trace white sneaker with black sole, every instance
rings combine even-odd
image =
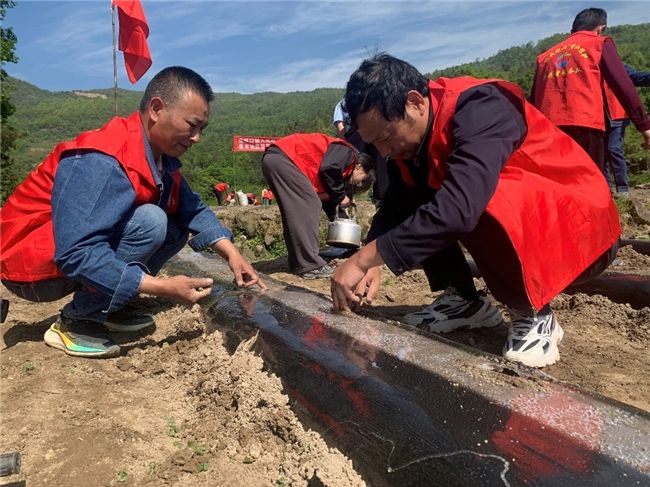
[[[476,300],[468,300],[459,295],[454,288],[450,287],[431,304],[419,311],[405,315],[402,319],[406,324],[437,333],[447,333],[462,328],[480,328],[495,327],[503,322],[501,313],[494,307],[486,296],[481,296]]]
[[[522,314],[511,309],[512,322],[503,351],[503,356],[508,360],[515,361],[531,367],[543,367],[557,362],[560,357],[558,345],[563,341],[564,333],[552,310],[535,315],[531,314]]]

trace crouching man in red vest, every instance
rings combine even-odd
[[[358,306],[366,290],[368,302],[375,297],[380,283],[379,266],[385,263],[396,275],[422,265],[432,290],[446,290],[429,307],[404,317],[405,323],[441,333],[463,328],[493,327],[502,323],[502,316],[484,294],[477,292],[459,241],[473,257],[492,295],[508,307],[512,318],[503,357],[539,368],[557,362],[563,333],[548,303],[569,285],[596,276],[615,258],[620,234],[618,214],[602,174],[579,145],[530,105],[517,85],[499,80],[482,80],[466,77],[429,81],[410,64],[385,54],[381,54],[364,61],[348,80],[344,104],[364,141],[375,145],[383,156],[389,157],[389,188],[369,232],[370,243],[337,268],[332,278],[332,293],[335,309],[345,310]]]
[[[211,292],[212,279],[181,276],[165,278],[155,277],[160,268],[187,243],[196,251],[210,247],[227,261],[239,285],[265,287],[251,266],[240,254],[231,242],[232,235],[191,189],[181,174],[179,157],[199,139],[208,122],[212,89],[203,78],[187,68],[171,67],[161,71],[149,83],[140,104],[140,110],[125,118],[115,117],[100,129],[83,133],[73,140],[59,144],[47,158],[39,164],[15,190],[0,211],[1,255],[1,279],[6,288],[28,301],[52,301],[74,292],[73,298],[62,310],[60,317],[45,334],[46,343],[74,356],[107,357],[118,355],[121,350],[105,331],[134,331],[153,325],[152,316],[127,314],[123,308],[140,292],[193,304]]]

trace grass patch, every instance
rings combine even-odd
[[[125,469],[121,469],[118,473],[117,475],[118,479],[117,481],[120,482],[124,482],[127,480],[128,476],[128,474],[126,470]]]
[[[187,447],[191,449],[198,455],[203,455],[207,452],[207,448],[193,441],[189,441],[188,440]]]
[[[23,365],[21,369],[22,373],[27,374],[31,374],[36,371],[36,366],[33,362],[29,361]]]
[[[165,434],[168,436],[173,437],[177,437],[180,431],[180,427],[176,424],[174,419],[170,417],[165,417],[167,418],[164,418],[166,422],[166,429]]]

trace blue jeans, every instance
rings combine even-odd
[[[606,176],[611,188],[619,192],[629,192],[627,169],[627,164],[624,153],[623,144],[626,127],[631,122],[627,121],[615,121],[608,127],[607,134],[608,163],[606,166]]]
[[[164,264],[173,256],[178,253],[188,240],[189,231],[179,226],[174,217],[169,217],[160,207],[150,204],[146,204],[135,208],[121,223],[122,231],[115,250],[117,259],[130,263],[138,263],[148,274],[156,275]],[[120,308],[115,308],[112,296],[98,292],[72,279],[61,278],[34,282],[2,281],[7,289],[26,300],[41,302],[54,301],[74,292],[73,300],[64,306],[62,314],[68,318],[89,320],[104,323],[110,307],[112,312]]]

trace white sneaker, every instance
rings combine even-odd
[[[512,324],[509,330],[507,340],[503,350],[503,357],[509,360],[519,362],[532,367],[543,367],[557,362],[560,356],[558,346],[564,337],[564,333],[552,311],[536,315],[523,315],[511,309],[512,319]]]
[[[487,297],[479,296],[478,300],[467,300],[459,295],[454,288],[450,287],[430,305],[419,311],[405,315],[402,319],[406,324],[438,333],[450,332],[460,328],[474,328],[493,327],[502,323],[501,313],[493,306]]]

